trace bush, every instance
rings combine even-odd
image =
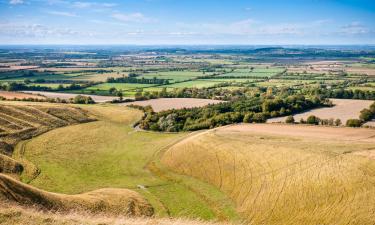
[[[347,119],[346,126],[351,127],[360,127],[362,124],[361,120],[357,119],[349,119],[348,121]]]
[[[337,126],[341,126],[342,124],[341,120],[340,119],[336,119],[334,122],[334,125]]]
[[[95,102],[91,97],[87,96],[78,95],[76,96],[72,99],[72,103],[77,104],[94,104]]]
[[[250,113],[245,114],[243,121],[245,123],[252,123],[253,121],[254,112],[253,114],[252,112]]]
[[[360,114],[359,118],[363,121],[368,121],[372,119],[373,115],[373,113],[368,109],[363,109],[360,113]]]
[[[321,120],[317,117],[313,115],[311,115],[307,118],[306,122],[307,124],[311,124],[318,125],[320,121]]]
[[[285,121],[285,122],[290,124],[295,122],[295,121],[294,117],[290,115],[290,116],[287,117]]]

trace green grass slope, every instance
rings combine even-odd
[[[27,169],[22,179],[34,186],[48,191],[69,194],[77,194],[103,188],[125,188],[136,191],[146,197],[155,209],[156,215],[161,216],[208,219],[216,219],[228,221],[237,220],[238,216],[231,201],[215,187],[192,178],[174,174],[160,166],[158,160],[163,149],[186,137],[187,133],[172,134],[137,131],[131,125],[142,117],[142,112],[121,106],[107,105],[81,106],[98,119],[98,121],[65,127],[53,130],[16,146],[15,154],[21,159],[37,166],[41,172],[37,177],[28,176]]]

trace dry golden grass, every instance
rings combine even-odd
[[[357,132],[361,133],[362,129],[351,129],[352,133],[347,128],[334,128],[337,133],[334,139],[320,138],[325,136],[324,128],[320,130],[318,136],[316,130],[307,130],[314,127],[304,127],[306,135],[294,135],[290,133],[273,132],[273,125],[263,125],[268,127],[268,131],[264,128],[260,133],[250,125],[240,125],[221,128],[204,132],[188,138],[173,146],[163,155],[162,162],[176,172],[194,177],[215,185],[232,199],[237,206],[237,210],[245,216],[249,224],[348,224],[369,225],[375,224],[375,161],[370,158],[351,154],[360,151],[364,151],[375,148],[374,137],[374,130],[365,130],[373,134],[365,136],[364,140],[348,138],[348,134]],[[299,126],[284,126],[275,130],[291,131]],[[328,130],[327,135],[332,135],[332,131]]]
[[[0,224],[9,225],[7,224],[18,225],[38,225],[53,224],[76,225],[83,225],[81,224],[90,225],[131,225],[229,225],[229,223],[221,222],[220,223],[197,220],[185,219],[151,218],[137,217],[113,217],[101,214],[94,215],[86,212],[72,212],[68,214],[61,212],[56,212],[52,213],[19,206],[8,202],[0,202]]]
[[[23,99],[27,98],[40,99],[47,99],[43,96],[33,94],[29,94],[18,92],[12,92],[4,91],[0,91],[0,96],[6,99],[12,100],[13,99]]]
[[[0,173],[0,198],[7,199],[25,205],[36,205],[46,210],[67,211],[75,211],[79,210],[88,211],[92,213],[104,213],[109,215],[138,216],[151,216],[153,213],[153,208],[143,197],[136,192],[130,190],[109,188],[96,190],[86,193],[74,195],[67,195],[47,192],[22,183],[9,176]],[[0,127],[2,131],[1,149],[0,160],[0,172],[19,175],[23,170],[21,163],[25,165],[27,175],[29,175],[37,170],[35,166],[25,160],[19,162],[3,154],[11,155],[13,146],[22,140],[28,139],[45,132],[59,127],[86,122],[93,121],[93,119],[86,111],[79,108],[66,105],[40,104],[20,104],[11,103],[0,105]],[[22,154],[22,150],[18,154]]]
[[[101,213],[109,215],[136,216],[149,216],[153,215],[153,207],[139,194],[137,192],[125,189],[117,189],[111,188],[101,189],[86,193],[75,195],[69,195],[47,192],[22,183],[4,174],[0,174],[0,198],[7,199],[21,204],[30,206],[35,205],[45,210],[60,211],[87,211],[93,213]]]

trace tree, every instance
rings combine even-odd
[[[120,90],[118,93],[117,91],[117,95],[119,98],[121,102],[123,99],[123,94]]]
[[[250,112],[252,113],[249,113],[245,114],[243,121],[245,123],[249,123],[253,122],[253,119],[254,113]]]
[[[368,109],[363,109],[360,113],[360,114],[359,118],[363,121],[368,121],[372,119],[373,115],[373,113]]]
[[[111,94],[114,94],[117,90],[115,87],[111,87],[109,90],[110,95]]]
[[[87,96],[78,95],[76,96],[72,99],[72,102],[75,104],[94,104],[95,102],[91,97]]]
[[[360,127],[362,124],[361,120],[357,119],[349,119],[348,121],[347,119],[346,126],[351,127]]]
[[[290,115],[290,116],[287,117],[285,121],[285,122],[290,124],[295,122],[295,121],[294,117]]]
[[[321,120],[317,117],[313,115],[310,115],[307,119],[306,121],[308,125],[309,124],[318,125],[320,121]]]
[[[341,126],[342,124],[341,120],[340,119],[336,119],[334,123],[335,126]]]

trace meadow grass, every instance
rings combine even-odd
[[[159,167],[148,168],[149,162],[158,161],[157,153],[167,146],[185,137],[188,133],[168,134],[149,132],[143,132],[134,130],[131,125],[141,118],[142,114],[140,111],[119,106],[107,105],[81,106],[97,117],[98,121],[54,130],[37,137],[23,144],[25,159],[31,162],[40,169],[41,174],[29,183],[34,186],[49,191],[70,194],[75,194],[90,191],[101,188],[124,188],[135,190],[148,199],[155,209],[158,216],[165,216],[210,219],[224,218],[226,220],[231,220],[238,217],[230,200],[214,186],[205,184],[199,181],[177,175],[164,176],[168,171],[159,174]],[[226,206],[221,209],[217,209],[215,204],[209,202],[221,201]]]

